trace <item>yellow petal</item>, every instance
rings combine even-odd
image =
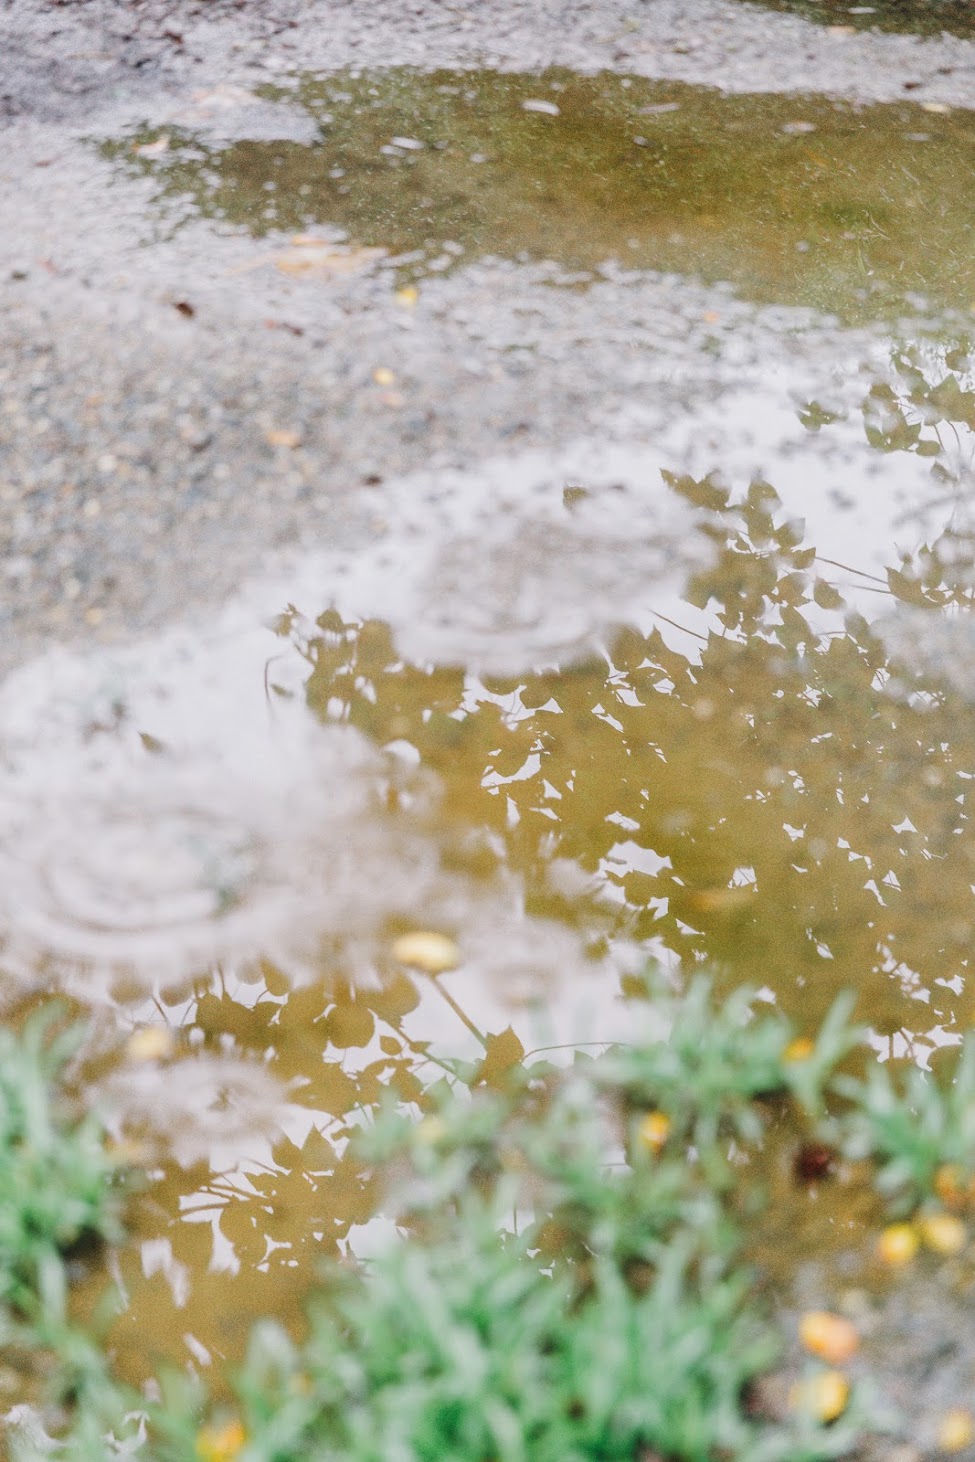
[[[844,1317],[824,1311],[810,1311],[802,1317],[799,1328],[800,1341],[808,1351],[832,1365],[842,1365],[858,1350],[859,1337],[854,1325]]]
[[[975,1438],[975,1419],[969,1411],[963,1408],[952,1408],[942,1419],[938,1428],[937,1437],[939,1449],[951,1453],[961,1451],[968,1447]]]
[[[914,1228],[906,1223],[896,1223],[885,1228],[878,1239],[877,1248],[877,1255],[883,1263],[893,1266],[908,1264],[916,1255],[919,1245],[918,1235]]]
[[[831,1422],[841,1415],[846,1408],[849,1398],[849,1383],[842,1373],[832,1370],[821,1372],[801,1382],[792,1389],[789,1397],[792,1408],[825,1423]]]
[[[433,931],[414,931],[397,938],[392,947],[393,958],[401,963],[419,969],[428,974],[435,975],[456,968],[460,961],[460,953],[456,942],[447,936]]]

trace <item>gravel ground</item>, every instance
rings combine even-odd
[[[657,278],[608,279],[586,293],[550,288],[539,269],[487,263],[426,285],[412,314],[397,309],[389,275],[367,270],[313,291],[256,268],[254,242],[192,225],[173,240],[153,240],[147,185],[117,183],[85,138],[110,136],[137,121],[163,122],[195,112],[197,126],[217,137],[304,135],[307,116],[253,98],[253,86],[293,69],[393,63],[535,67],[555,63],[720,83],[729,89],[814,87],[864,99],[906,96],[939,104],[965,100],[975,71],[975,46],[960,40],[834,33],[793,18],[719,0],[594,0],[587,4],[509,0],[487,7],[387,0],[276,0],[271,4],[162,0],[45,4],[4,0],[0,108],[8,120],[0,171],[0,215],[14,223],[0,236],[0,484],[4,665],[50,637],[117,635],[217,601],[273,551],[317,541],[356,543],[382,508],[381,482],[401,472],[602,435],[620,410],[645,410],[714,391],[716,369],[700,323],[715,301],[693,287]],[[377,389],[375,369],[393,370],[395,389]],[[751,345],[752,363],[769,350],[759,330]],[[769,327],[787,338],[791,321]]]

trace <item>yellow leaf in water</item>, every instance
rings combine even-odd
[[[932,1214],[921,1218],[918,1222],[918,1228],[922,1239],[926,1246],[935,1252],[944,1255],[952,1255],[960,1253],[967,1243],[967,1232],[964,1224],[958,1217],[947,1214]]]
[[[219,1426],[206,1426],[198,1434],[196,1440],[196,1453],[201,1462],[234,1462],[246,1443],[246,1433],[242,1424],[238,1419]]]
[[[644,1148],[654,1153],[659,1153],[667,1141],[671,1128],[671,1123],[666,1114],[659,1111],[654,1110],[646,1113],[640,1121],[637,1131],[638,1140]]]
[[[456,942],[447,936],[433,931],[414,931],[398,938],[393,944],[392,953],[394,958],[401,963],[434,975],[456,968],[460,961],[460,953]]]
[[[783,1053],[783,1059],[788,1062],[799,1062],[807,1060],[811,1057],[815,1049],[814,1041],[807,1037],[797,1037],[788,1044]]]
[[[823,1311],[811,1311],[802,1316],[799,1328],[800,1341],[807,1351],[832,1365],[841,1365],[851,1358],[859,1347],[859,1336],[853,1324],[845,1317]]]
[[[413,308],[417,303],[419,296],[419,291],[414,285],[409,285],[397,290],[395,294],[396,301],[401,307],[408,308]]]
[[[877,1245],[877,1254],[882,1262],[891,1266],[899,1266],[909,1263],[916,1255],[919,1245],[918,1235],[913,1227],[906,1223],[896,1223],[885,1228],[879,1237]]]
[[[938,1445],[942,1451],[952,1453],[964,1450],[975,1440],[975,1419],[969,1411],[963,1408],[953,1408],[945,1414],[939,1425],[937,1435]]]
[[[126,1057],[133,1062],[146,1062],[162,1059],[172,1054],[174,1047],[173,1036],[169,1030],[160,1026],[150,1026],[134,1032],[129,1038],[126,1044]]]
[[[824,1423],[837,1419],[845,1411],[849,1398],[849,1383],[842,1373],[830,1370],[821,1372],[797,1384],[790,1393],[790,1402],[793,1409]]]
[[[299,447],[302,441],[300,434],[292,430],[271,428],[265,432],[265,439],[270,446],[281,447],[292,449]]]
[[[393,385],[396,380],[395,373],[387,367],[378,367],[373,370],[372,375],[373,381],[378,385],[386,387]]]

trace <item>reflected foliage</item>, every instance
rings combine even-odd
[[[686,963],[708,960],[735,983],[759,973],[786,1006],[821,1011],[841,985],[862,989],[868,1016],[883,1033],[957,1024],[966,1021],[973,865],[965,794],[975,755],[971,716],[955,694],[935,680],[911,698],[889,693],[893,665],[863,616],[844,612],[843,601],[767,483],[754,483],[738,502],[715,481],[674,480],[674,489],[718,512],[728,530],[713,570],[697,579],[690,596],[713,617],[713,629],[691,650],[673,648],[659,630],[620,633],[602,661],[503,680],[473,681],[461,672],[404,664],[381,623],[349,624],[329,610],[300,646],[312,666],[306,693],[320,716],[346,719],[379,742],[406,741],[444,782],[452,815],[488,830],[498,857],[525,877],[530,908],[550,912],[553,896],[547,871],[553,857],[572,860],[614,905],[614,933],[647,942]]]
[[[939,1065],[941,1047],[972,1022],[969,976],[975,873],[967,797],[975,769],[975,730],[969,702],[921,651],[893,657],[874,625],[845,600],[858,575],[822,559],[766,481],[737,495],[717,478],[670,478],[670,488],[709,512],[715,559],[687,588],[689,627],[626,628],[592,661],[502,678],[403,660],[385,623],[349,621],[332,608],[310,621],[292,607],[276,630],[305,660],[304,696],[320,720],[345,722],[434,776],[443,789],[444,847],[483,873],[499,869],[524,889],[525,911],[573,924],[593,946],[628,939],[686,975],[707,963],[724,992],[758,982],[801,1030],[820,1024],[839,990],[851,988],[881,1053]],[[374,990],[339,979],[295,990],[286,972],[265,964],[242,981],[229,972],[199,982],[192,1001],[171,1014],[205,1050],[250,1053],[288,1085],[297,1118],[260,1163],[226,1172],[166,1168],[138,1209],[136,1247],[119,1258],[134,1303],[115,1328],[122,1365],[134,1379],[163,1355],[175,1361],[240,1357],[252,1319],[275,1313],[300,1336],[304,1300],[321,1255],[347,1259],[375,1208],[376,1187],[349,1139],[388,1105],[435,1113],[439,1077],[473,1088],[498,1088],[530,1059],[514,1029],[478,1030],[457,1004],[451,1013],[473,1034],[478,1059],[449,1062],[431,1040],[428,1000],[464,999],[463,971],[442,981],[390,972]],[[902,351],[888,387],[872,389],[864,403],[864,429],[876,450],[931,456],[932,491],[948,525],[876,581],[861,575],[882,616],[902,606],[936,627],[969,611],[973,580],[966,502],[975,411],[964,349]],[[797,1151],[788,1127],[768,1167],[776,1275],[788,1283],[796,1247],[821,1253],[875,1219],[875,1196],[841,1181],[803,1208],[795,1178],[830,1173],[831,1147]],[[911,1144],[874,1129],[860,1144],[894,1163]],[[834,413],[814,401],[801,411],[808,430],[828,432]],[[944,1155],[922,1134],[924,1173]]]

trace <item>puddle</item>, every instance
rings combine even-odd
[[[170,1030],[162,1049],[108,1045],[97,1081],[120,1141],[139,1143],[154,1182],[135,1208],[135,1241],[114,1260],[127,1303],[114,1332],[125,1373],[142,1379],[161,1356],[218,1374],[241,1354],[250,1320],[263,1313],[297,1317],[322,1252],[367,1254],[385,1235],[370,1223],[375,1193],[347,1152],[348,1135],[390,1097],[412,1102],[451,1056],[501,1065],[533,1051],[626,1037],[628,979],[648,954],[676,972],[706,961],[726,988],[748,981],[812,1028],[841,988],[856,987],[878,1056],[931,1064],[971,1021],[972,865],[966,798],[975,758],[971,711],[975,641],[968,621],[975,542],[968,501],[973,406],[965,357],[933,348],[900,355],[886,385],[858,383],[849,402],[810,403],[742,414],[722,445],[700,432],[697,465],[727,470],[668,476],[647,446],[589,444],[458,474],[386,484],[384,521],[371,549],[311,559],[198,632],[92,659],[55,653],[10,677],[2,693],[3,793],[2,913],[13,996],[58,981],[102,1010],[102,1025]],[[782,1266],[810,1248],[855,1283],[877,1214],[870,1196],[846,1186],[820,1202],[780,1180],[768,1226]],[[397,933],[428,926],[458,942],[459,968],[434,980],[400,966],[392,955]],[[745,468],[756,451],[780,470],[782,491]],[[457,546],[485,544],[483,570]],[[842,465],[849,506],[829,486]]]
[[[944,33],[961,37],[971,37],[975,31],[975,11],[968,0],[880,0],[873,5],[850,6],[837,0],[758,0],[769,8],[798,14],[816,23],[858,31],[878,30],[884,32],[938,36]]]
[[[556,71],[534,76],[394,71],[297,80],[287,96],[319,122],[319,143],[245,140],[214,143],[188,125],[141,132],[105,149],[127,169],[151,175],[169,227],[199,215],[262,236],[329,226],[361,248],[385,248],[404,276],[448,269],[484,255],[554,261],[572,274],[585,274],[607,263],[729,281],[745,298],[817,307],[851,320],[913,312],[921,295],[938,307],[968,312],[975,301],[975,271],[967,244],[975,215],[972,191],[963,185],[975,158],[975,124],[970,113],[897,104],[862,107],[809,96],[731,96],[712,90],[603,74],[589,78]],[[280,267],[299,269],[291,251]]]
[[[134,1207],[134,1241],[110,1259],[125,1302],[113,1333],[125,1374],[143,1379],[163,1356],[214,1374],[239,1359],[253,1317],[297,1318],[321,1254],[364,1255],[385,1239],[369,1178],[348,1155],[348,1137],[388,1100],[412,1104],[453,1058],[487,1083],[534,1050],[563,1051],[627,1036],[630,980],[648,956],[679,976],[705,963],[725,988],[751,983],[812,1029],[841,989],[854,987],[878,1057],[932,1065],[970,1024],[974,875],[967,800],[975,771],[972,499],[975,393],[967,340],[917,328],[913,343],[832,329],[805,313],[751,310],[713,288],[694,372],[664,371],[654,409],[621,411],[600,437],[377,481],[349,506],[357,526],[202,625],[98,656],[55,651],[12,674],[0,690],[0,960],[11,1010],[60,989],[97,1021],[88,1074],[115,1132],[153,1179]],[[917,290],[945,309],[975,301],[967,241],[972,202],[960,187],[975,139],[969,119],[898,106],[853,109],[819,100],[752,98],[619,79],[395,74],[297,82],[296,97],[323,130],[321,143],[238,141],[208,147],[188,129],[141,136],[115,153],[154,178],[170,224],[199,215],[266,235],[318,228],[319,252],[404,274],[442,273],[481,255],[554,260],[581,283],[608,261],[723,281],[754,300],[830,309],[850,321],[915,307]],[[850,1280],[849,1256],[877,1218],[870,1197],[841,1188],[819,1205],[787,1178],[767,1222],[784,1266],[809,1246]],[[398,936],[428,929],[456,943],[457,967],[429,978],[396,958]],[[674,287],[670,335],[685,330],[683,294]],[[292,272],[296,288],[328,282],[321,268]],[[77,1300],[92,1306],[102,1274]]]

